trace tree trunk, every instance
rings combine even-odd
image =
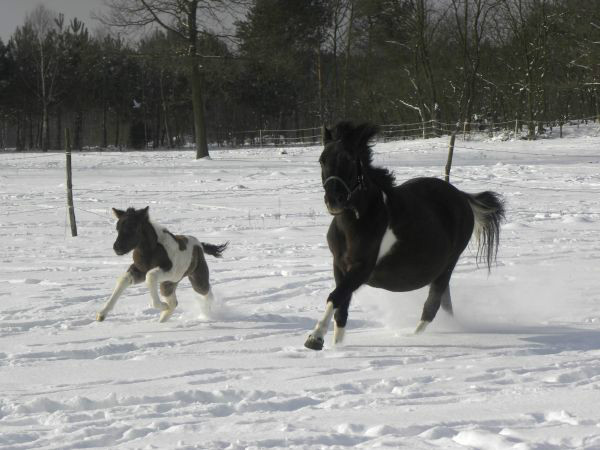
[[[206,131],[205,108],[203,96],[203,90],[201,74],[197,57],[198,41],[198,31],[197,14],[198,0],[193,0],[188,3],[188,21],[187,26],[188,30],[189,48],[188,54],[190,66],[190,72],[192,92],[192,101],[194,117],[194,125],[196,149],[196,159],[206,158],[210,157],[208,150]]]
[[[339,83],[338,56],[337,44],[340,25],[338,21],[338,17],[340,5],[338,0],[334,5],[334,14],[333,35],[332,39],[333,43],[332,49],[333,79],[333,94],[331,102],[331,109],[329,119],[335,121],[339,120],[338,113]]]
[[[16,141],[16,150],[19,151],[23,151],[25,146],[24,144],[23,127],[23,119],[22,114],[18,114],[17,120]]]
[[[600,123],[600,96],[598,92],[598,88],[596,88],[594,89],[595,97],[595,104],[596,122],[599,123]]]
[[[163,78],[164,72],[165,71],[161,70],[160,75],[160,87],[161,101],[164,123],[164,131],[166,136],[168,148],[172,148],[172,144],[171,135],[169,128],[168,114],[168,110],[164,93],[164,89]]]
[[[107,118],[108,108],[106,99],[104,99],[103,104],[102,128],[102,148],[106,149],[108,146],[108,133],[107,129],[108,127],[107,122]]]
[[[317,68],[318,90],[319,114],[319,118],[321,125],[325,125],[324,110],[324,104],[323,93],[324,89],[323,85],[322,62],[322,52],[319,43],[319,47],[317,50]]]
[[[161,145],[160,133],[161,129],[161,112],[160,105],[156,104],[155,115],[155,123],[153,137],[153,145],[155,149],[159,148]]]
[[[120,148],[120,115],[118,109],[116,113],[115,133],[115,148],[121,149]]]
[[[46,134],[48,130],[48,105],[46,89],[46,77],[45,68],[46,70],[45,62],[44,43],[40,40],[39,44],[40,46],[40,62],[41,60],[40,69],[41,82],[42,106],[41,148],[44,152],[48,151],[48,143]]]
[[[83,113],[77,110],[75,120],[75,136],[74,143],[73,147],[81,151],[82,149],[82,143],[83,121]]]
[[[349,71],[350,54],[352,42],[352,34],[354,18],[354,0],[350,0],[350,17],[348,25],[344,67],[342,100],[343,104],[343,118],[347,117],[348,113],[348,99],[347,94]]]
[[[28,122],[29,142],[28,147],[30,150],[34,148],[34,143],[33,124],[33,118],[31,113],[29,113],[28,116]]]
[[[6,123],[4,119],[0,121],[0,149],[5,149],[6,147]]]
[[[194,122],[196,149],[196,159],[207,158],[210,156],[208,150],[206,131],[203,93],[201,75],[195,55],[190,55],[192,63],[191,72],[192,99],[194,118]]]
[[[56,139],[56,149],[58,150],[62,149],[62,131],[63,133],[62,126],[62,109],[58,106],[56,113],[56,130],[57,134]]]

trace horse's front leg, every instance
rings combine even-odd
[[[308,337],[304,345],[306,348],[314,350],[322,350],[324,342],[324,337],[328,330],[329,324],[330,323],[334,313],[334,307],[332,302],[328,300],[326,304],[325,312],[323,318],[317,322],[314,330]]]
[[[165,271],[159,267],[149,270],[146,276],[146,282],[149,289],[152,301],[151,306],[162,311],[166,311],[169,310],[169,305],[166,303],[161,301],[159,296],[158,289],[159,283],[164,281],[168,281]]]
[[[344,274],[337,266],[334,266],[334,275],[336,282],[336,288],[330,294],[327,301],[324,316],[317,324],[314,330],[309,336],[305,343],[305,347],[314,350],[322,350],[324,342],[324,337],[328,330],[329,324],[332,318],[335,318],[333,344],[340,344],[344,337],[348,314],[348,310],[353,292],[366,282],[370,273],[369,265],[360,263],[354,263],[350,271]]]
[[[114,307],[118,299],[128,286],[141,282],[145,276],[132,265],[125,274],[122,275],[118,280],[111,296],[103,308],[96,314],[96,321],[103,322],[107,315]]]

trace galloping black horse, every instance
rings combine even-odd
[[[477,257],[485,260],[489,270],[497,252],[501,222],[504,217],[504,203],[497,193],[488,191],[477,194],[468,194],[437,178],[414,178],[396,187],[393,175],[386,169],[373,166],[369,142],[378,130],[371,124],[355,125],[349,122],[340,122],[332,131],[325,129],[324,150],[320,157],[326,208],[334,216],[327,234],[328,245],[333,255],[333,267],[336,286],[327,299],[325,314],[305,343],[308,349],[321,350],[332,315],[335,321],[334,344],[342,341],[348,316],[348,310],[352,294],[363,284],[396,292],[411,291],[430,284],[430,288],[416,332],[421,333],[434,318],[440,306],[452,315],[449,281],[457,261],[474,233],[478,242]]]

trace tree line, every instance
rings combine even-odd
[[[105,0],[108,12],[99,18],[104,25],[92,32],[82,20],[65,21],[64,16],[41,5],[32,10],[6,43],[0,41],[0,147],[49,150],[63,148],[64,127],[72,128],[74,147],[161,148],[196,146],[198,157],[208,155],[208,145],[242,144],[252,129],[304,129],[347,119],[385,124],[418,123],[432,127],[433,134],[449,130],[447,124],[461,123],[467,126],[514,121],[525,124],[530,138],[534,138],[550,120],[600,116],[600,2],[585,0],[216,0]],[[130,31],[147,30],[140,38],[131,39]],[[226,26],[221,20],[228,12],[232,18]]]

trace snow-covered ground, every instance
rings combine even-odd
[[[491,273],[476,264],[473,248],[465,251],[451,281],[456,318],[448,318],[442,310],[424,335],[413,335],[427,293],[423,290],[399,295],[364,287],[353,297],[345,346],[333,349],[328,338],[322,353],[303,349],[304,339],[322,313],[333,279],[325,234],[330,218],[324,209],[318,162],[320,148],[252,149],[213,152],[211,161],[194,161],[192,152],[85,153],[73,155],[75,200],[79,237],[71,238],[65,212],[64,156],[59,154],[0,154],[0,449],[140,448],[260,449],[264,448],[515,449],[600,449],[600,141],[597,126],[568,129],[566,138],[535,141],[458,140],[451,180],[461,189],[472,192],[490,189],[503,193],[508,203],[507,221],[502,230],[498,264]],[[116,235],[110,207],[148,206],[154,220],[177,233],[191,234],[211,243],[231,242],[223,259],[208,258],[218,304],[211,317],[205,317],[187,280],[178,289],[180,306],[169,322],[160,324],[145,286],[130,287],[103,324],[93,320],[131,258],[115,256],[111,246]],[[376,144],[376,163],[392,167],[399,181],[418,176],[440,176],[446,160],[447,139]]]

